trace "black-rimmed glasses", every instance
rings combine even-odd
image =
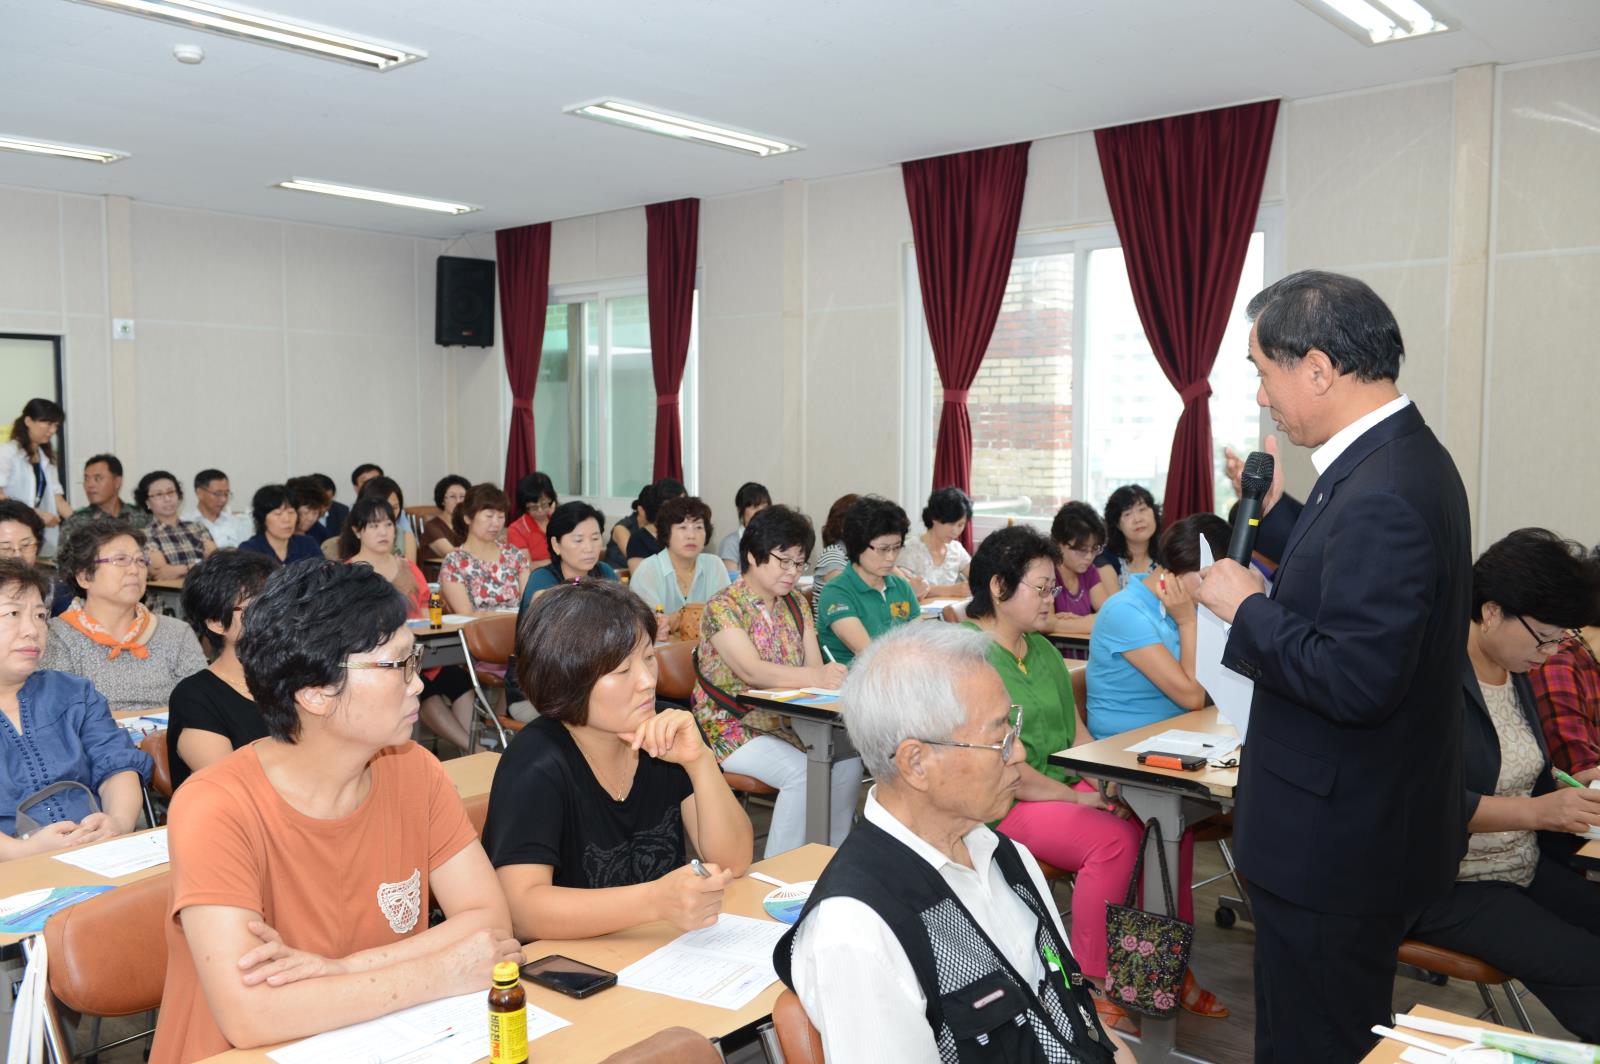
[[[424,648],[420,646],[414,646],[412,650],[406,657],[397,660],[347,661],[340,664],[341,669],[404,669],[404,681],[409,684],[418,672]]]
[[[1543,653],[1553,653],[1574,640],[1573,632],[1563,632],[1560,636],[1549,638],[1542,638],[1527,622],[1525,618],[1518,616],[1519,621],[1528,633],[1535,641],[1537,651]]]

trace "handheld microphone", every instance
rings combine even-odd
[[[1273,455],[1257,451],[1249,454],[1245,462],[1240,482],[1241,496],[1235,515],[1227,556],[1246,568],[1250,565],[1265,495],[1271,487],[1275,465]]]

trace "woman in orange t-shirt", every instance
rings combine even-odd
[[[270,735],[192,776],[174,799],[168,820],[173,900],[167,931],[167,976],[151,1062],[185,1064],[225,1050],[301,1038],[436,999],[488,989],[494,963],[523,960],[504,897],[454,786],[432,755],[409,741],[422,685],[405,603],[390,582],[368,567],[309,562],[281,570],[246,610],[237,653]],[[429,929],[430,904],[441,907],[446,921]]]

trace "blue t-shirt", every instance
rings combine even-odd
[[[518,612],[518,627],[537,593],[557,586],[565,581],[561,574],[559,559],[552,559],[550,564],[534,569],[527,580],[520,602]],[[587,574],[587,578],[616,581],[617,575],[614,569],[602,560]]]
[[[1088,691],[1086,721],[1090,734],[1100,739],[1183,714],[1184,710],[1163,693],[1158,686],[1125,658],[1125,652],[1158,643],[1166,647],[1176,661],[1181,657],[1178,624],[1166,613],[1155,593],[1143,582],[1135,582],[1109,597],[1097,615],[1090,642],[1086,681]]]

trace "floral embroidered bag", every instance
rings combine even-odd
[[[1124,905],[1107,903],[1108,968],[1104,991],[1108,999],[1124,1008],[1157,1018],[1169,1018],[1177,1012],[1183,978],[1187,969],[1195,931],[1194,926],[1173,916],[1151,913],[1135,907],[1146,850],[1153,836],[1159,860],[1167,913],[1177,913],[1159,820],[1151,818],[1146,825]]]

